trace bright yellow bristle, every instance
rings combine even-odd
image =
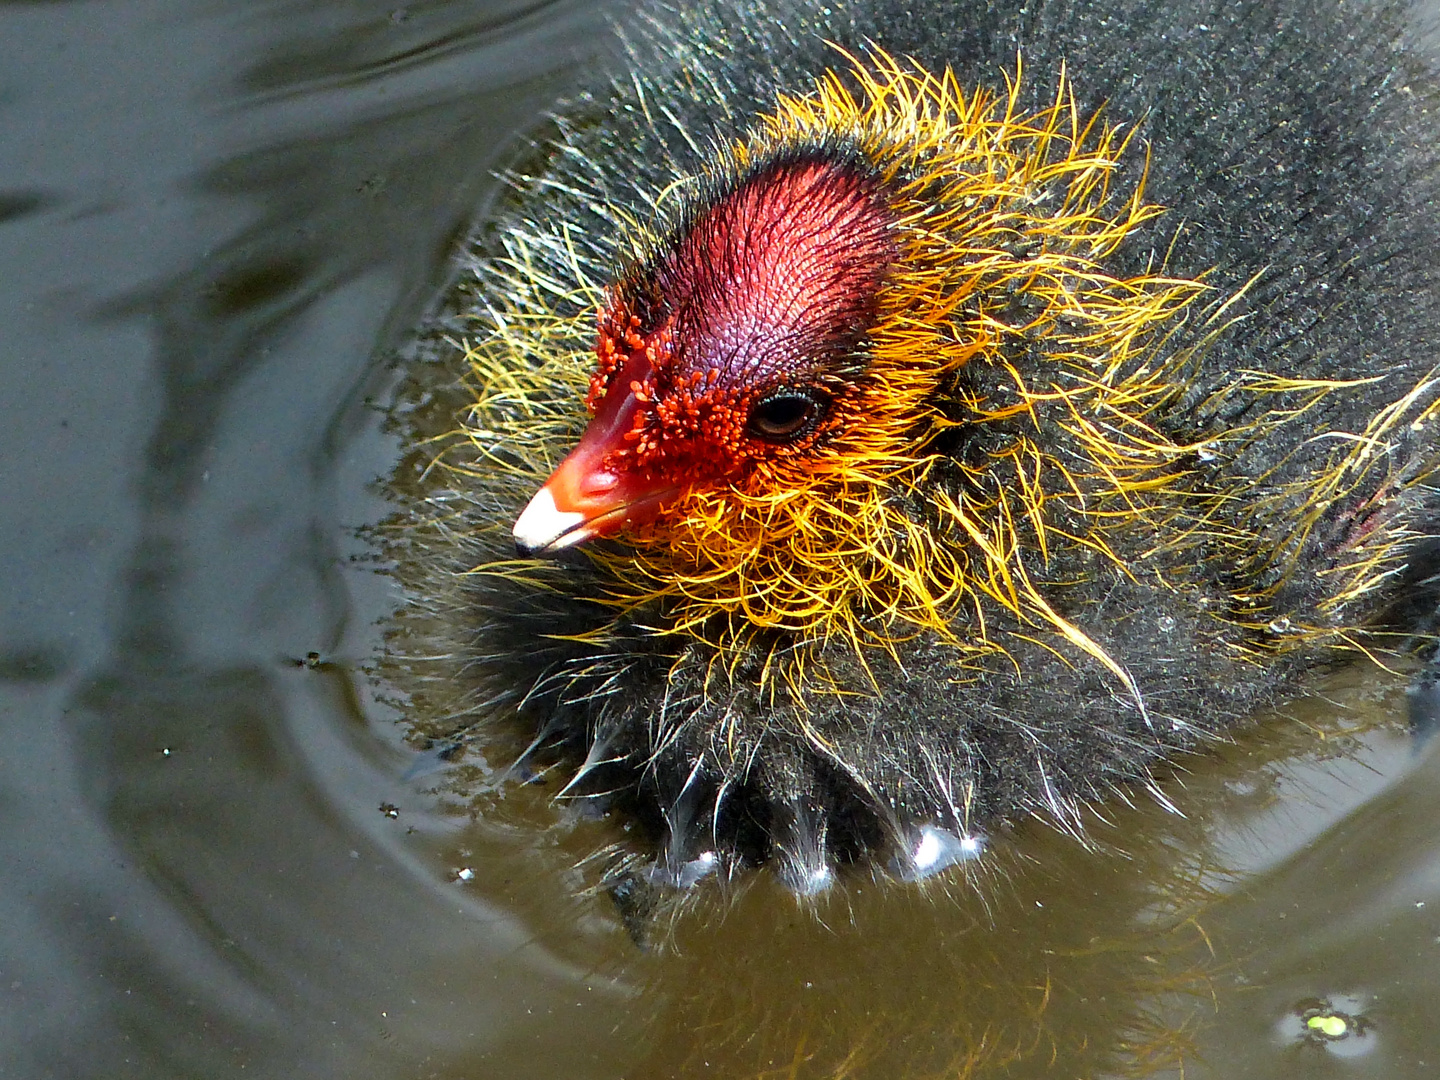
[[[1063,81],[1051,106],[1036,115],[1017,115],[1018,77],[1005,99],[964,91],[949,72],[939,78],[878,53],[843,76],[830,72],[807,96],[784,96],[721,167],[735,172],[782,149],[836,138],[854,144],[876,168],[899,223],[897,267],[882,292],[862,424],[839,439],[816,462],[758,470],[739,487],[694,492],[647,535],[635,554],[604,556],[621,605],[665,598],[679,628],[713,635],[718,614],[727,632],[772,627],[880,646],[923,628],[945,635],[964,650],[990,651],[981,598],[1073,633],[1035,592],[1016,560],[1021,544],[1048,545],[1042,473],[1058,463],[1024,438],[975,478],[983,499],[942,498],[927,517],[913,511],[939,458],[930,447],[943,429],[1023,415],[1044,399],[1064,399],[1080,430],[1105,415],[1105,435],[1092,436],[1119,491],[1154,477],[1157,462],[1180,453],[1167,445],[1157,456],[1154,436],[1135,417],[1154,395],[1125,378],[1161,328],[1203,290],[1199,283],[1153,275],[1121,280],[1106,274],[1100,263],[1138,226],[1158,214],[1136,191],[1117,199],[1110,185],[1127,140],[1115,129],[1079,114]],[[963,366],[981,363],[1005,366],[1017,392],[1009,404],[958,399],[942,411],[941,392]],[[1009,346],[1045,335],[1056,371],[1045,385],[1030,385],[1004,357]],[[958,606],[976,609],[971,632],[962,637],[950,631]],[[1025,322],[1006,321],[1017,292],[1029,301]]]
[[[690,635],[724,646],[768,627],[885,651],[920,632],[936,633],[965,657],[1006,651],[991,616],[1002,609],[1026,636],[1079,648],[1139,696],[1124,669],[1048,602],[1032,573],[1060,546],[1082,545],[1126,575],[1163,580],[1160,569],[1123,563],[1112,551],[1116,530],[1149,530],[1155,555],[1204,550],[1256,572],[1294,558],[1308,529],[1341,493],[1373,481],[1375,445],[1399,425],[1429,422],[1438,407],[1429,381],[1377,415],[1370,430],[1338,440],[1331,467],[1238,512],[1233,491],[1203,489],[1193,464],[1296,421],[1353,383],[1291,381],[1261,372],[1237,372],[1206,404],[1236,396],[1274,402],[1239,427],[1193,445],[1174,442],[1151,419],[1180,395],[1205,348],[1233,322],[1230,299],[1216,296],[1202,319],[1195,302],[1210,290],[1200,281],[1153,272],[1121,279],[1106,272],[1105,260],[1162,210],[1143,201],[1143,180],[1122,191],[1117,176],[1133,134],[1079,110],[1063,75],[1049,107],[1022,114],[1018,68],[1005,96],[963,89],[949,70],[938,76],[874,50],[799,95],[784,95],[714,167],[717,177],[733,176],[774,153],[836,139],[860,149],[890,195],[900,256],[880,296],[860,423],[802,466],[775,460],[728,487],[693,490],[623,547],[592,551],[610,581],[607,602],[623,613],[655,604],[665,616],[647,621],[658,633]],[[501,266],[507,293],[470,355],[478,392],[466,431],[490,467],[513,473],[517,490],[538,486],[579,432],[594,322],[550,315],[560,300],[592,312],[604,305],[604,288],[579,256],[570,259],[574,282],[561,283],[535,271],[525,237],[514,235]],[[1332,568],[1331,615],[1395,570],[1408,532],[1381,528]],[[956,459],[936,447],[948,432],[981,427],[1007,432],[980,461]],[[1265,627],[1271,588],[1237,595],[1221,617]],[[958,372],[986,364],[1008,389],[1003,401],[968,395]],[[1288,627],[1286,642],[1346,638],[1349,631],[1321,619]],[[1293,530],[1278,535],[1266,513],[1297,501],[1309,508]],[[509,562],[480,569],[549,580],[545,569]],[[637,226],[631,239],[638,258],[665,242]],[[1201,321],[1186,348],[1165,347],[1191,319]],[[1040,358],[1014,359],[1034,341],[1043,341]]]

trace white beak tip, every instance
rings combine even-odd
[[[513,535],[518,549],[524,554],[547,554],[581,543],[592,535],[591,530],[583,528],[584,516],[577,512],[563,512],[558,509],[549,490],[542,487],[532,498],[517,518],[513,527]]]

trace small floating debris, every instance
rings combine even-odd
[[[1365,1014],[1366,1000],[1358,995],[1335,995],[1327,998],[1308,998],[1297,1003],[1291,1013],[1280,1021],[1277,1030],[1283,1041],[1289,1044],[1315,1048],[1340,1057],[1353,1057],[1368,1052],[1374,1044],[1373,1021]]]
[[[1329,1038],[1336,1039],[1341,1038],[1349,1034],[1350,1026],[1348,1019],[1343,1015],[1335,1014],[1310,1016],[1306,1021],[1307,1027],[1313,1032],[1317,1032]]]

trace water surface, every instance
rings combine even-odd
[[[589,57],[608,48],[604,6],[591,3],[91,2],[0,5],[8,58],[0,77],[0,258],[6,351],[0,527],[8,569],[0,618],[0,1077],[573,1078],[1175,1074],[1222,1077],[1428,1076],[1440,1066],[1433,1002],[1440,999],[1440,762],[1406,730],[1405,676],[1361,666],[1343,669],[1222,753],[1193,760],[1165,789],[1182,817],[1141,796],[1092,823],[1093,849],[1037,828],[994,850],[977,889],[962,878],[905,891],[859,880],[807,911],[763,876],[655,928],[641,950],[579,860],[619,826],[556,803],[544,784],[511,789],[494,812],[471,816],[437,800],[383,686],[368,678],[395,595],[354,530],[387,512],[376,485],[402,453],[383,424],[404,336],[444,278],[448,251],[498,188],[493,176]]]

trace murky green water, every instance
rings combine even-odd
[[[490,194],[515,132],[531,126],[587,55],[606,46],[602,8],[591,3],[93,2],[0,5],[6,60],[0,71],[0,266],[4,266],[3,536],[7,570],[0,621],[0,1077],[444,1078],[1082,1076],[1144,1072],[1212,1077],[1440,1076],[1440,843],[1440,761],[1406,732],[1404,678],[1369,668],[1344,669],[1223,753],[1191,761],[1166,789],[1183,817],[1142,799],[1093,823],[1094,851],[1039,829],[995,850],[978,892],[959,880],[921,892],[856,882],[808,912],[763,876],[656,931],[663,947],[640,951],[578,861],[617,825],[578,817],[541,786],[512,787],[500,807],[473,819],[436,803],[383,693],[367,678],[394,595],[352,530],[385,512],[373,485],[400,453],[382,427],[395,349],[441,279],[450,242]]]

